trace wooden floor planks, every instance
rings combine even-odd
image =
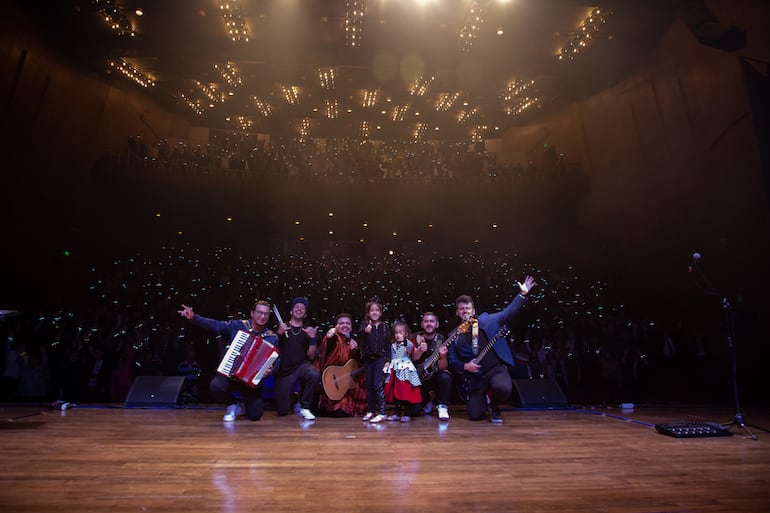
[[[110,407],[77,407],[63,412],[41,408],[14,406],[0,409],[0,511],[156,512],[181,511],[212,512],[272,511],[311,512],[552,512],[593,513],[709,512],[754,513],[770,511],[770,434],[756,428],[757,442],[735,427],[733,437],[676,439],[655,432],[655,422],[731,421],[733,411],[699,408],[642,408],[626,414],[615,410],[505,410],[503,425],[467,421],[462,407],[452,407],[452,419],[445,424],[432,417],[414,419],[411,423],[364,424],[360,419],[318,419],[312,423],[293,416],[279,418],[270,410],[259,423],[242,419],[230,424],[221,422],[222,408],[180,409],[127,409],[114,405]],[[746,420],[762,427],[770,426],[770,411],[746,412]]]

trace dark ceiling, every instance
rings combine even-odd
[[[44,23],[46,32],[68,58],[110,80],[120,81],[119,87],[143,89],[116,69],[121,60],[155,81],[145,89],[162,107],[185,116],[195,126],[301,136],[303,122],[308,135],[362,137],[362,122],[368,122],[368,137],[375,139],[411,139],[418,135],[428,139],[463,140],[498,137],[506,128],[531,122],[539,115],[590,94],[624,77],[644,57],[676,15],[671,0],[614,0],[598,6],[606,19],[576,58],[558,60],[557,55],[581,30],[581,25],[597,6],[574,0],[229,0],[173,0],[133,1],[80,0],[29,4],[24,7]],[[364,4],[359,46],[346,45],[345,22],[353,4]],[[226,4],[248,32],[249,41],[233,41],[228,33],[222,7]],[[470,48],[460,36],[473,8],[483,11],[480,27]],[[134,36],[109,27],[103,14],[119,17]],[[241,83],[231,85],[219,70],[231,65]],[[333,83],[323,86],[319,74],[333,70]],[[506,87],[514,81],[527,86],[505,96]],[[284,91],[293,89],[297,96],[290,104]],[[368,105],[364,102],[367,91],[376,94]]]

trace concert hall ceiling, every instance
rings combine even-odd
[[[506,128],[523,124],[623,78],[647,53],[676,15],[672,0],[613,0],[596,5],[577,0],[145,0],[73,0],[24,4],[67,58],[123,88],[144,92],[165,108],[183,115],[195,126],[288,135],[318,137],[341,135],[355,138],[474,140],[498,137]]]

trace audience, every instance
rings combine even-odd
[[[310,298],[309,323],[323,330],[333,326],[335,313],[351,310],[357,324],[362,318],[361,306],[376,292],[383,302],[386,318],[417,325],[423,311],[434,311],[447,331],[453,326],[455,290],[469,290],[479,307],[489,311],[504,306],[515,292],[514,281],[524,274],[537,276],[538,288],[509,336],[517,365],[513,378],[556,379],[573,405],[606,405],[667,399],[650,377],[660,368],[673,364],[664,349],[664,340],[687,338],[683,332],[665,328],[644,315],[633,319],[623,305],[611,303],[608,283],[581,278],[572,267],[560,273],[522,262],[517,255],[500,253],[483,256],[472,253],[417,259],[397,254],[388,256],[298,255],[245,256],[228,247],[208,252],[187,246],[164,248],[161,255],[141,254],[90,265],[88,282],[83,284],[79,303],[29,310],[0,324],[0,338],[5,348],[5,400],[11,399],[8,387],[15,384],[15,399],[43,398],[68,402],[99,401],[122,402],[135,376],[184,374],[191,382],[190,393],[203,402],[211,399],[191,384],[197,377],[208,381],[220,361],[220,348],[229,342],[183,324],[175,313],[182,303],[224,319],[239,317],[257,296],[271,299],[285,313],[292,298],[299,295]],[[686,365],[691,355],[680,355],[676,365]],[[488,280],[484,269],[495,269],[495,280]]]
[[[255,134],[218,132],[214,131],[206,144],[191,144],[180,140],[176,144],[164,139],[148,146],[140,136],[130,137],[127,152],[106,160],[111,169],[126,172],[150,171],[159,173],[258,179],[276,183],[370,184],[374,183],[413,184],[465,183],[469,182],[504,183],[561,178],[567,173],[563,155],[557,155],[553,146],[547,149],[534,161],[521,162],[522,155],[510,156],[477,150],[466,142],[352,140],[347,138],[309,139],[263,138]]]

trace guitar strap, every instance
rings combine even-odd
[[[436,351],[441,344],[443,343],[444,339],[442,335],[437,332],[434,334],[434,338],[430,341],[430,345],[429,350],[430,348],[431,353]]]

